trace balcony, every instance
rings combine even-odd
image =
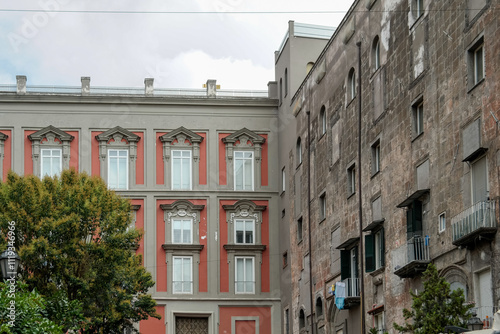
[[[393,256],[394,266],[395,264],[394,273],[401,278],[409,278],[414,277],[427,269],[427,266],[430,262],[430,252],[429,239],[418,236],[415,236],[407,241],[407,243],[393,251]]]
[[[496,201],[492,200],[487,201],[482,201],[475,204],[459,214],[452,219],[453,246],[472,248],[476,243],[482,239],[491,240],[497,231],[496,206]]]
[[[348,309],[360,303],[360,285],[359,278],[348,278],[341,281],[346,284],[345,285],[345,294],[344,309]]]

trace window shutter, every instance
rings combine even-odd
[[[350,251],[348,250],[342,250],[340,251],[341,259],[341,280],[343,280],[347,278],[350,278],[351,271],[350,270]]]
[[[358,248],[357,246],[353,248],[354,256],[354,264],[355,266],[354,271],[355,277],[351,277],[354,278],[358,278],[360,277],[359,273],[359,269],[358,265],[359,265],[358,255],[359,257]]]
[[[380,262],[381,266],[385,266],[385,234],[384,229],[383,227],[380,231]]]
[[[414,207],[413,210],[414,214],[413,221],[413,229],[414,235],[417,235],[422,236],[422,202],[418,200],[417,200],[413,202]]]
[[[366,272],[373,272],[375,269],[375,241],[374,239],[375,235],[373,234],[367,234],[369,235],[365,235],[365,267]]]
[[[414,233],[413,224],[413,214],[414,208],[412,204],[410,207],[409,205],[407,212],[406,210],[407,218],[407,240],[408,240],[412,238]]]

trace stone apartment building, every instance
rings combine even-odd
[[[136,324],[141,333],[280,333],[279,231],[276,222],[278,206],[277,156],[278,140],[272,126],[277,123],[276,85],[271,83],[267,92],[217,90],[215,80],[208,80],[206,90],[176,90],[154,89],[152,79],[146,79],[143,89],[98,88],[90,86],[90,78],[82,78],[82,87],[39,87],[26,85],[27,77],[17,76],[17,85],[0,87],[0,171],[3,179],[10,168],[19,174],[53,175],[68,167],[102,177],[116,193],[131,199],[135,226],[146,232],[137,250],[156,283],[152,291],[161,320],[153,319]]]
[[[282,333],[366,333],[372,327],[394,333],[393,322],[403,323],[402,307],[411,308],[410,293],[422,288],[421,274],[432,261],[452,288],[462,288],[481,319],[491,318],[500,303],[500,287],[498,258],[500,250],[497,233],[500,170],[499,103],[500,2],[495,0],[357,0],[352,6],[306,75],[307,60],[288,69],[286,56],[276,60],[276,82],[287,82],[286,76],[303,71],[305,77],[296,90],[289,81],[279,108],[280,121],[279,168],[282,172],[280,207],[282,226],[289,226],[289,239],[281,241],[282,267]]]

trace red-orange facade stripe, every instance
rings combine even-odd
[[[136,184],[144,185],[144,176],[145,178],[144,171],[145,162],[144,159],[144,133],[142,132],[133,132],[133,133],[141,138],[137,144],[137,150],[136,171]]]
[[[0,130],[3,133],[8,136],[4,143],[4,156],[2,176],[2,180],[6,180],[7,174],[8,176],[8,172],[12,167],[12,131],[10,130]]]
[[[161,319],[157,319],[151,317],[146,320],[140,321],[140,334],[162,334],[166,333],[165,316],[165,306],[156,306],[156,311],[161,317]]]
[[[28,137],[30,135],[36,132],[35,130],[25,130],[24,133],[24,175],[34,174],[33,173],[33,167],[32,148],[32,143]]]
[[[204,138],[200,144],[199,161],[199,184],[202,185],[206,185],[207,183],[207,151],[206,153],[207,148],[207,144],[206,133],[202,132],[196,133]]]
[[[91,134],[91,175],[94,176],[100,176],[100,168],[99,149],[99,143],[95,137],[96,136],[102,133],[102,131],[92,131]]]
[[[66,132],[74,137],[70,144],[70,159],[69,164],[70,168],[74,168],[77,171],[79,171],[79,131],[68,131]]]
[[[132,199],[131,202],[132,205],[140,205],[140,209],[136,211],[136,218],[135,225],[136,229],[141,230],[142,230],[144,234],[144,201],[143,199]],[[143,258],[143,265],[144,263],[144,235],[143,236],[139,242],[139,247],[136,252],[137,254],[141,254]]]
[[[220,306],[219,309],[219,334],[228,333],[232,333],[231,328],[233,317],[239,317],[240,320],[244,320],[240,317],[259,317],[259,333],[271,333],[272,317],[271,311],[271,307],[240,307],[234,306],[230,307]]]
[[[163,149],[163,144],[159,138],[165,134],[167,133],[165,132],[157,132],[156,135],[156,184],[160,185],[164,184],[164,168]]]
[[[222,139],[230,135],[229,133],[219,133],[218,137],[219,149],[219,185],[227,185],[227,172],[225,155],[226,155],[225,145],[222,141]]]
[[[261,166],[261,185],[264,186],[268,186],[268,172],[269,168],[268,161],[268,146],[269,148],[268,141],[268,135],[264,134],[260,136],[265,137],[266,141],[262,146],[262,150],[261,155],[262,155]]]

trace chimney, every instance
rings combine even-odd
[[[277,82],[275,81],[269,81],[268,84],[268,98],[273,99],[278,99],[278,95]]]
[[[82,96],[86,96],[90,94],[90,77],[81,77],[81,94]]]
[[[18,75],[17,77],[16,75],[17,89],[17,94],[26,94],[26,87],[27,77],[22,75]]]
[[[216,91],[217,89],[216,84],[216,80],[212,80],[208,79],[206,85],[207,93],[207,97],[210,98],[215,98],[216,96]]]
[[[144,79],[145,89],[145,95],[148,96],[153,96],[154,94],[154,88],[153,84],[154,82],[154,78],[146,78]]]

